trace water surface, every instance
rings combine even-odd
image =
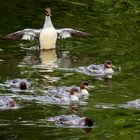
[[[34,1],[22,0],[18,1],[16,0],[8,1],[1,0],[0,11],[1,27],[0,34],[5,34],[26,28],[41,28],[44,21],[43,11],[46,6],[52,8],[52,20],[56,28],[69,27],[92,33],[94,37],[88,38],[58,40],[57,45],[57,52],[41,53],[35,48],[38,48],[38,42],[16,41],[0,40],[0,83],[3,84],[8,80],[19,78],[26,78],[32,81],[32,87],[29,91],[25,92],[14,91],[6,87],[0,86],[0,95],[7,95],[13,97],[21,107],[15,110],[0,110],[0,140],[8,140],[10,139],[17,140],[47,139],[52,140],[56,139],[59,140],[66,139],[71,140],[76,139],[83,140],[117,140],[119,139],[136,140],[140,139],[140,109],[133,107],[126,107],[127,102],[140,98],[140,89],[139,85],[140,81],[140,77],[139,70],[140,66],[139,43],[140,45],[139,36],[140,22],[139,18],[140,10],[140,5],[139,1],[130,1],[121,0],[117,1],[109,0],[111,1],[99,0],[94,1],[74,0],[70,1],[66,0],[42,0]],[[78,85],[83,80],[87,80],[91,86],[96,86],[89,89],[90,95],[87,105],[79,106],[73,110],[70,106],[57,105],[27,100],[23,100],[22,98],[18,98],[21,94],[29,99],[27,95],[35,97],[43,95],[48,88],[54,86],[65,86]],[[81,66],[86,66],[95,63],[103,63],[108,59],[112,59],[114,65],[121,68],[121,72],[115,74],[111,80],[99,80],[93,77],[78,73],[60,71],[56,68],[71,68]],[[80,116],[90,116],[95,121],[95,127],[88,133],[80,128],[65,128],[56,126],[47,122],[45,118],[52,116],[61,115],[63,114],[76,114]],[[51,63],[47,59],[52,60]]]

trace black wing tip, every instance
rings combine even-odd
[[[91,37],[94,36],[90,33],[84,32],[84,36],[87,37]]]
[[[0,36],[0,39],[5,40],[18,40],[18,39],[7,35],[5,36]]]
[[[0,39],[3,40],[8,40],[9,38],[5,36],[1,35],[0,34]]]
[[[25,40],[32,41],[39,38],[39,36],[40,30],[32,29],[24,29],[24,30],[13,32],[15,33],[11,33],[6,35],[0,35],[0,39],[7,40]]]
[[[91,33],[83,32],[80,31],[76,33],[75,32],[71,33],[72,37],[82,37],[80,38],[92,37],[93,35]]]
[[[22,40],[23,34],[22,32],[17,32],[19,33],[16,32],[14,33],[8,34],[1,37],[2,39],[9,40]]]

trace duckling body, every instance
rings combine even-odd
[[[114,72],[112,68],[107,68],[102,64],[98,65],[89,65],[87,68],[88,71],[94,74],[103,74],[101,75],[112,74]]]
[[[129,107],[133,107],[138,108],[140,109],[140,99],[137,99],[133,101],[130,101],[127,103]]]
[[[76,69],[76,71],[82,73],[93,76],[97,76],[101,75],[99,76],[106,75],[112,75],[114,72],[115,71],[111,68],[115,66],[112,65],[112,61],[109,60],[104,63],[106,64],[96,64],[98,65],[94,64],[87,66],[80,67]]]
[[[81,96],[89,96],[89,91],[88,93],[87,89],[82,89],[81,92]]]
[[[63,103],[61,104],[65,103],[63,104],[69,104],[73,102],[79,102],[79,99],[77,95],[77,92],[73,91],[73,89],[69,92],[71,93],[66,93],[69,95],[65,96],[57,96],[59,95],[55,96],[51,96],[54,98],[52,98],[54,102],[55,101],[57,103]]]
[[[75,115],[59,115],[61,116],[50,117],[46,120],[48,121],[51,122],[57,122],[59,124],[72,125],[78,125],[81,119],[79,116]]]
[[[15,108],[17,106],[15,101],[13,101],[15,100],[10,97],[6,96],[1,96],[0,99],[0,109],[6,109]]]
[[[79,100],[80,99],[76,96],[78,95],[70,95],[70,102],[78,102]]]
[[[10,82],[10,87],[19,88],[21,90],[25,90],[29,88],[30,84],[28,80],[26,79],[17,79],[19,78],[12,80]]]
[[[105,68],[103,64],[97,65],[93,65],[95,64],[91,65],[90,65],[86,67],[79,67],[78,71],[81,72],[82,72],[88,75],[100,75],[113,74],[114,72],[115,71],[111,68]]]
[[[71,97],[71,100],[76,99],[74,100],[79,100],[79,98],[81,98],[85,96],[89,97],[87,96],[89,96],[89,92],[87,91],[88,83],[84,81],[82,82],[81,82],[79,87],[77,86],[78,87],[73,86],[69,87],[57,87],[53,89],[50,89],[49,93],[51,94],[49,95],[52,95],[60,97],[69,97],[67,98]],[[72,89],[75,89],[76,90],[76,94],[73,95],[73,96],[69,94]]]
[[[76,115],[59,115],[61,116],[50,117],[46,120],[49,122],[54,122],[58,124],[70,125],[75,126],[89,126],[89,127],[93,126],[93,123],[91,119],[87,117],[80,117]]]
[[[115,73],[113,72],[115,71],[111,68],[106,68],[108,69],[104,69],[104,74],[106,75]]]

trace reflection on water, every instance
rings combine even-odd
[[[140,109],[140,99],[137,99],[133,101],[128,101],[127,103],[123,104],[118,104],[104,103],[96,104],[95,107],[105,109],[113,109],[120,108],[124,108],[135,109],[133,108],[138,109]]]
[[[56,51],[54,48],[53,50],[43,51],[40,52],[40,56],[41,64],[43,65],[48,69],[53,69],[58,67],[57,60],[57,56]]]
[[[60,77],[54,77],[50,75],[55,69],[62,67],[63,68],[72,66],[71,65],[71,61],[69,56],[69,52],[67,51],[60,54],[59,52],[59,57],[56,50],[54,49],[50,49],[52,50],[42,50],[44,51],[35,50],[31,52],[27,52],[27,55],[23,58],[18,66],[20,67],[24,67],[31,68],[31,70],[30,72],[26,70],[23,72],[21,73],[23,74],[30,75],[36,71],[38,74],[38,70],[41,74],[42,72],[42,77],[46,79],[48,83],[49,81],[50,83],[59,81],[62,78]],[[69,75],[64,75],[64,77],[68,76]]]
[[[80,105],[77,103],[73,104],[70,104],[70,111],[75,114],[81,113],[80,112]]]
[[[20,63],[19,67],[20,66],[27,66],[29,65],[33,67],[33,68],[46,69],[51,71],[52,70],[59,67],[69,67],[71,65],[71,61],[69,57],[69,52],[64,52],[58,56],[56,50],[54,49],[50,49],[52,50],[38,51],[37,52],[30,54],[32,53],[29,53],[24,57]]]

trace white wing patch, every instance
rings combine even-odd
[[[22,39],[25,40],[34,40],[30,38],[33,38],[29,35],[25,35],[27,34],[23,35]]]
[[[71,36],[69,33],[65,32],[63,32],[61,35],[62,40],[63,39],[72,37]]]

